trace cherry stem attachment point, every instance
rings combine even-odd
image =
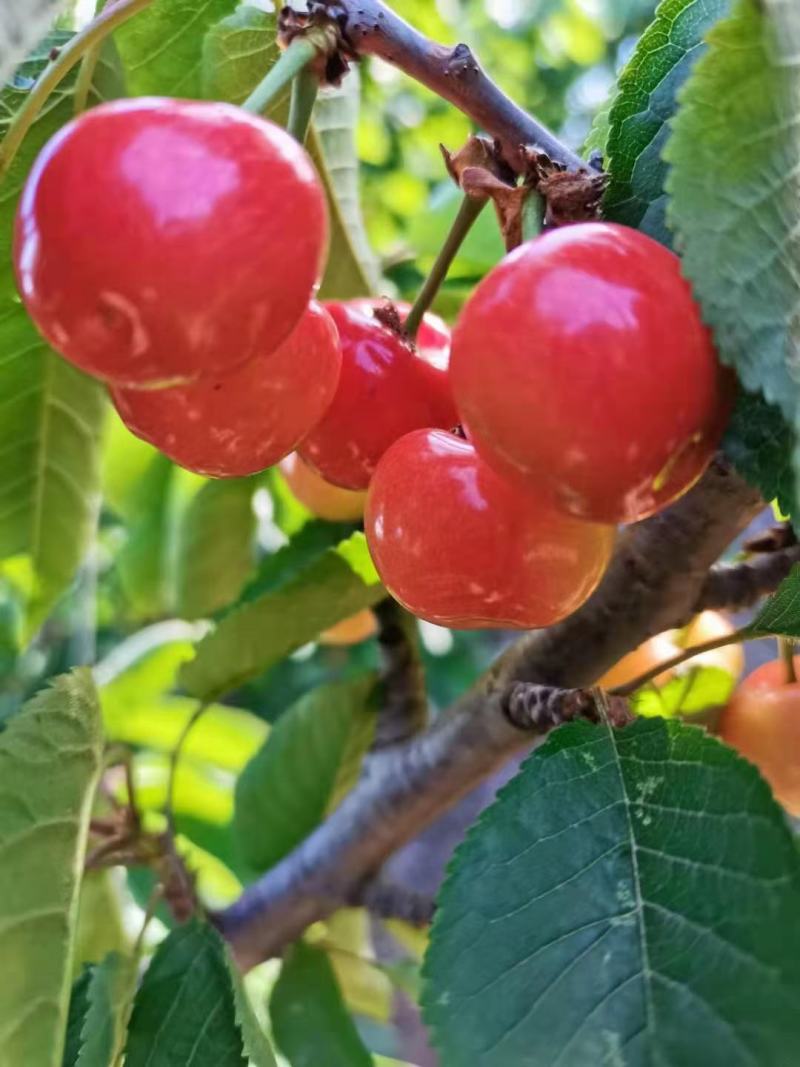
[[[244,110],[252,114],[261,115],[275,99],[277,95],[291,83],[316,57],[319,51],[318,45],[308,36],[298,36],[288,46],[255,89],[241,105]]]
[[[404,329],[410,340],[414,341],[425,314],[432,304],[463,242],[488,201],[488,198],[464,195],[458,213],[428,276],[404,323]]]
[[[60,50],[58,54],[44,69],[30,90],[26,99],[10,124],[0,147],[0,178],[7,173],[24,139],[50,95],[63,79],[85,56],[89,55],[118,27],[150,4],[152,0],[119,0],[103,9],[86,27],[67,42]],[[78,90],[84,91],[79,82]],[[88,97],[88,83],[85,91]]]
[[[769,635],[753,634],[750,627],[744,627],[729,634],[684,649],[678,654],[658,664],[631,681],[609,691],[611,695],[626,697],[630,695],[659,676],[663,672],[670,670],[699,655],[733,644],[741,643],[746,640],[760,639]]]
[[[782,637],[778,639],[780,655],[785,668],[785,684],[792,684],[797,683],[798,679],[794,661],[795,651],[795,641],[791,638]]]
[[[298,72],[292,83],[292,90],[287,130],[300,144],[304,144],[306,139],[319,89],[319,81],[314,71],[307,65]]]

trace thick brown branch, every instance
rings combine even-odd
[[[423,666],[419,651],[415,620],[393,599],[387,598],[374,609],[379,623],[377,638],[382,660],[382,701],[379,713],[373,749],[378,750],[407,740],[426,727],[427,715],[427,696]]]
[[[312,7],[326,12],[336,18],[349,45],[355,55],[374,55],[394,65],[453,104],[498,141],[505,161],[518,173],[524,172],[530,163],[529,149],[545,154],[548,158],[570,170],[590,169],[583,161],[548,130],[507,97],[484,72],[470,49],[463,43],[450,48],[430,41],[379,0],[316,0]]]
[[[252,886],[217,919],[243,968],[274,954],[298,936],[306,926],[348,901],[375,876],[384,861],[532,738],[530,733],[513,726],[504,709],[510,685],[519,681],[566,688],[589,687],[617,660],[652,634],[679,624],[692,612],[712,564],[763,505],[759,497],[722,459],[715,461],[699,484],[670,510],[626,531],[600,589],[578,612],[560,624],[522,639],[481,681],[425,733],[407,743],[370,755],[361,781],[332,816],[294,852]]]
[[[376,917],[386,919],[399,919],[417,926],[424,926],[432,921],[436,903],[432,896],[389,881],[378,879],[369,884],[363,891],[356,895],[352,903],[361,905]]]
[[[752,606],[764,596],[774,592],[796,564],[800,563],[800,545],[792,545],[777,551],[762,555],[744,563],[731,565],[720,565],[712,568],[696,602],[694,610],[718,609],[741,610]]]

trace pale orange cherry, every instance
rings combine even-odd
[[[295,498],[317,517],[336,522],[354,521],[362,518],[367,495],[366,491],[354,491],[341,488],[328,482],[307,465],[297,453],[293,453],[280,462],[280,469],[285,481]]]
[[[321,644],[332,646],[349,646],[357,644],[373,636],[377,628],[377,622],[374,614],[370,609],[365,609],[343,620],[321,634],[319,640]]]

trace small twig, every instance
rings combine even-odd
[[[629,696],[664,672],[671,670],[698,655],[747,640],[759,639],[768,636],[753,633],[748,626],[723,636],[684,649],[674,656],[661,662],[631,681],[610,691],[612,696]]]
[[[464,240],[489,200],[485,197],[479,198],[465,193],[453,224],[426,280],[405,320],[404,327],[406,335],[413,341],[423,320],[425,312],[430,308]]]
[[[378,715],[373,752],[407,740],[425,728],[427,720],[427,698],[424,671],[420,654],[415,620],[394,599],[386,598],[375,609],[378,625],[377,639],[382,661],[382,704]]]
[[[369,883],[354,899],[351,903],[363,906],[375,917],[385,919],[398,919],[416,926],[426,926],[432,921],[435,910],[435,899],[430,895],[396,883],[383,880],[379,878]]]
[[[165,812],[167,821],[168,835],[174,846],[174,839],[176,835],[174,811],[175,794],[178,764],[185,744],[190,733],[198,721],[209,707],[209,701],[203,701],[198,703],[197,707],[186,723],[178,738],[170,756],[166,793]]]
[[[761,555],[754,559],[740,564],[719,565],[712,568],[701,590],[694,608],[694,613],[709,609],[720,609],[739,610],[752,606],[765,595],[774,592],[796,564],[800,563],[800,545],[795,544]]]

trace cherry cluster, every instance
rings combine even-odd
[[[217,477],[246,476],[282,461],[294,492],[327,519],[355,518],[362,510],[371,553],[388,590],[417,616],[454,627],[550,625],[576,609],[595,589],[610,558],[617,525],[650,516],[687,490],[707,465],[726,423],[732,391],[674,255],[637,231],[602,223],[579,224],[549,233],[512,251],[476,288],[451,335],[443,322],[428,313],[413,343],[402,327],[404,310],[365,299],[321,305],[314,298],[326,253],[328,223],[324,190],[304,149],[279,127],[227,104],[143,99],[101,105],[64,128],[45,148],[29,176],[18,211],[15,262],[22,300],[45,338],[72,363],[107,382],[118,411],[130,429],[190,470]]]

